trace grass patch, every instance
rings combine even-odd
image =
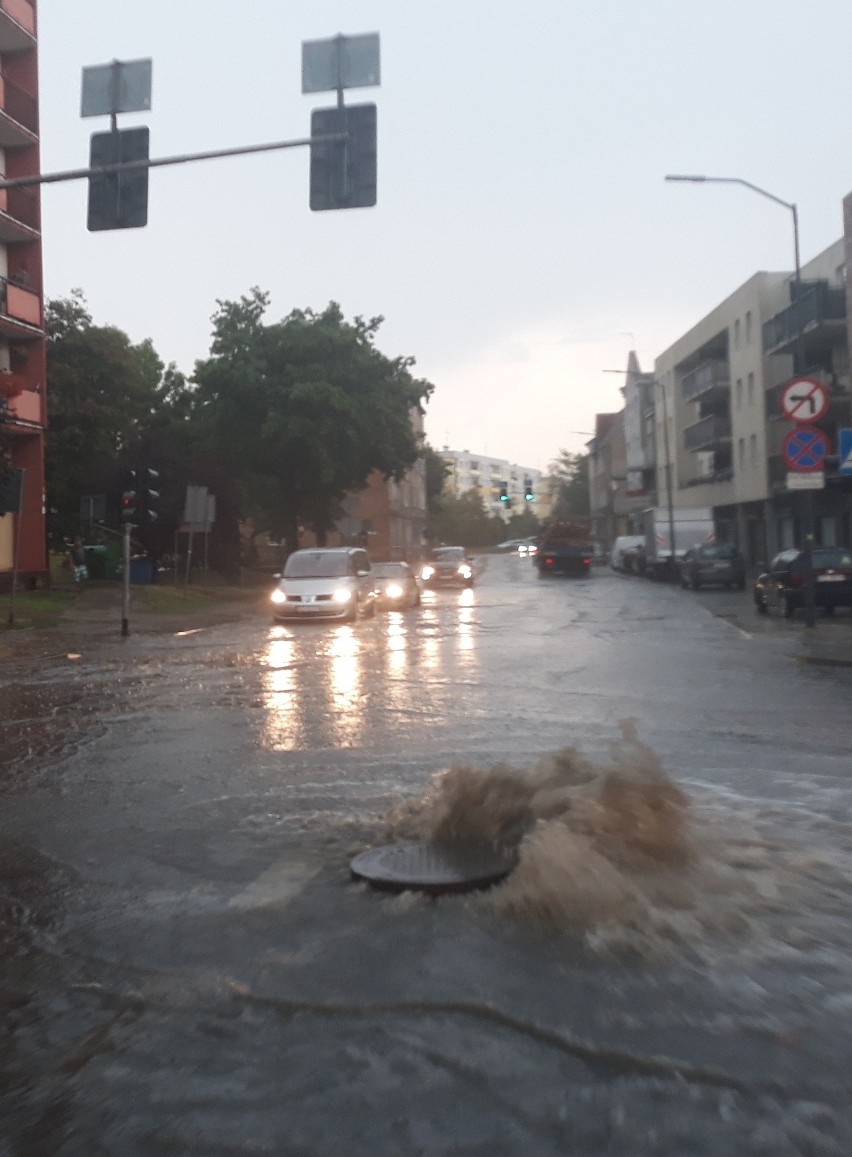
[[[14,602],[14,618],[13,629],[40,628],[55,627],[77,597],[74,591],[51,591],[17,592]],[[0,596],[0,629],[8,629],[8,620],[10,595]]]
[[[159,614],[184,614],[213,608],[235,602],[249,601],[257,598],[257,591],[228,588],[203,589],[194,587],[185,588],[161,584],[147,586],[133,585],[132,592],[133,607],[138,611]]]

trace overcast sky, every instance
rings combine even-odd
[[[741,187],[665,184],[666,172],[743,177],[799,205],[804,261],[842,235],[841,197],[852,188],[852,83],[849,78],[852,3],[840,0],[507,0],[39,0],[42,165],[45,172],[86,165],[89,133],[108,129],[108,121],[79,118],[81,68],[113,59],[153,58],[153,111],[121,118],[119,126],[150,125],[152,157],[308,136],[311,109],[335,102],[324,94],[301,96],[301,41],[377,30],[381,36],[382,87],[350,91],[347,102],[376,101],[379,121],[378,207],[321,214],[308,210],[308,150],[200,163],[152,172],[147,229],[88,234],[85,182],[45,187],[42,193],[46,295],[59,296],[81,286],[97,324],[116,324],[188,373],[208,351],[215,299],[237,298],[255,284],[271,293],[270,320],[336,299],[348,317],[384,315],[378,345],[388,356],[411,355],[436,388],[426,416],[429,440],[543,469],[560,449],[581,450],[597,412],[620,408],[619,378],[602,370],[622,368],[633,345],[644,366],[758,269],[788,269],[792,263],[791,214]]]

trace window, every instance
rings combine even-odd
[[[741,341],[741,324],[740,319],[736,319],[734,326],[734,347],[737,351],[740,347]]]
[[[743,384],[742,379],[736,379],[736,408],[739,409],[742,407],[743,391]]]
[[[749,372],[747,376],[747,401],[749,406],[753,405],[754,401],[754,389],[755,385],[753,372]]]
[[[757,465],[757,434],[751,434],[750,439],[750,466],[754,469]]]
[[[747,310],[745,317],[745,337],[746,345],[750,344],[752,340],[752,331],[753,325],[752,312]]]
[[[739,466],[741,470],[745,468],[746,458],[745,438],[739,438],[738,443],[738,456]]]

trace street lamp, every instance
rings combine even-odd
[[[794,304],[798,314],[801,297],[801,273],[798,212],[796,204],[787,201],[745,179],[734,177],[717,177],[702,175],[666,175],[665,180],[674,182],[739,184],[791,211],[792,216],[794,247]],[[805,514],[806,528],[803,554],[806,568],[805,595],[806,623],[808,627],[815,627],[814,578],[812,564],[812,554],[814,534],[814,518],[813,493],[807,490],[805,498]],[[794,375],[804,372],[803,334],[800,316],[797,320],[797,331],[794,349]]]

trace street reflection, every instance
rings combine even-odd
[[[319,639],[310,627],[302,632],[276,627],[271,630],[264,660],[266,670],[263,674],[264,742],[272,750],[304,749],[313,743],[350,747],[361,742],[364,727],[362,683],[361,644],[356,631],[348,624],[325,629]]]
[[[474,610],[475,602],[474,591],[469,588],[461,593],[459,600],[459,610],[457,644],[459,660],[463,665],[468,666],[473,662],[475,645],[474,630]]]
[[[269,644],[265,658],[266,670],[263,677],[265,717],[264,738],[267,746],[274,750],[288,750],[296,748],[302,744],[304,735],[303,712],[304,705],[297,693],[294,668],[295,646],[292,636],[282,627],[276,627],[271,630]]]
[[[332,695],[330,720],[336,743],[341,747],[355,746],[360,740],[364,722],[361,707],[361,674],[360,655],[361,643],[354,628],[348,625],[337,627],[328,652],[331,658],[331,664],[329,685]]]

